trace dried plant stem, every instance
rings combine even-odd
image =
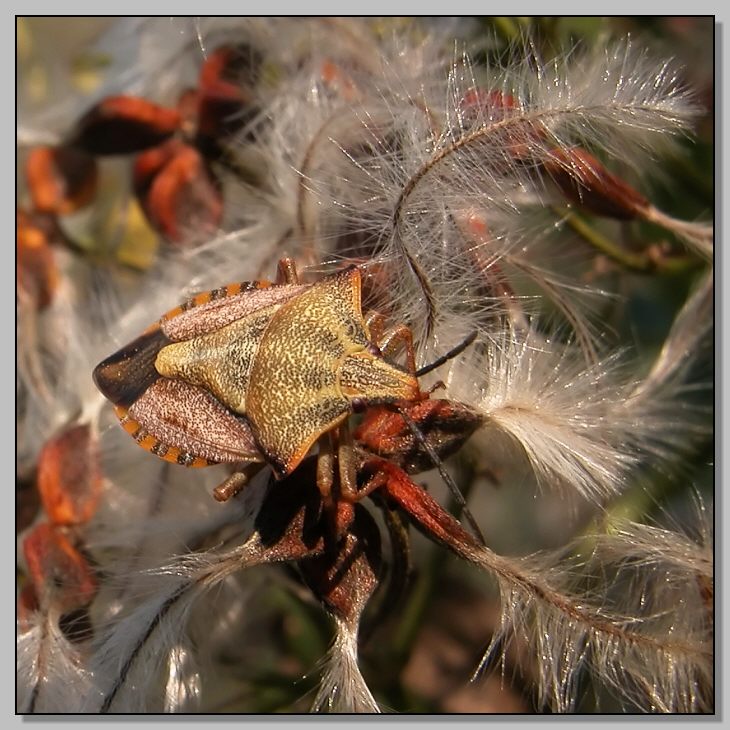
[[[585,219],[564,209],[556,208],[563,222],[591,246],[611,260],[625,268],[638,273],[649,274],[657,272],[667,274],[678,274],[697,267],[699,263],[696,257],[684,256],[675,256],[669,257],[659,254],[658,256],[652,248],[640,253],[630,252],[615,243],[592,227]]]

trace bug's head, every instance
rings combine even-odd
[[[367,350],[348,355],[344,360],[340,370],[340,386],[343,394],[357,404],[389,403],[398,400],[415,400],[420,398],[421,394],[416,376],[408,371],[390,363],[381,357]]]

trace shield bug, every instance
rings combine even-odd
[[[386,331],[381,315],[364,316],[361,307],[361,272],[353,265],[310,284],[300,283],[293,261],[282,259],[275,283],[263,281],[232,284],[198,295],[164,315],[141,336],[99,364],[93,374],[98,388],[113,404],[122,425],[142,447],[162,458],[190,467],[221,463],[269,463],[277,479],[290,475],[318,442],[317,483],[326,505],[333,509],[341,500],[350,504],[359,499],[356,476],[357,461],[347,419],[354,413],[372,405],[424,399],[417,381],[410,331],[402,325]],[[215,493],[223,500],[244,486],[247,471],[235,473]],[[408,365],[401,366],[391,358],[405,346]]]

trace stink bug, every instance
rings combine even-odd
[[[220,463],[253,463],[255,470],[267,462],[278,479],[291,475],[317,441],[317,482],[325,503],[331,510],[343,500],[350,505],[365,495],[358,493],[356,475],[357,462],[347,418],[368,406],[425,399],[418,386],[410,331],[402,325],[386,331],[381,315],[361,313],[361,271],[353,265],[311,284],[301,284],[292,260],[280,260],[276,282],[259,281],[228,285],[196,296],[166,314],[137,339],[96,366],[93,377],[101,392],[112,401],[122,425],[142,447],[167,460],[191,467]],[[215,493],[223,500],[242,487],[250,471],[234,474]],[[405,345],[408,363],[405,368],[391,359]]]

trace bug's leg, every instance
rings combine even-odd
[[[354,502],[360,499],[357,486],[356,466],[354,452],[354,444],[351,431],[346,421],[340,428],[338,432],[339,437],[338,450],[338,463],[340,496],[345,500],[349,502]]]
[[[383,333],[380,338],[375,340],[383,355],[387,357],[391,357],[395,355],[401,347],[405,349],[406,357],[406,364],[409,372],[416,373],[415,355],[412,332],[406,325],[401,324]]]
[[[333,506],[334,458],[334,453],[330,433],[326,433],[318,440],[319,448],[317,457],[316,474],[317,485],[322,497],[323,503],[326,509],[331,511]]]
[[[219,485],[213,490],[213,495],[216,500],[222,502],[227,501],[237,495],[256,474],[262,469],[264,465],[256,463],[257,464],[251,464],[243,469],[230,475]]]
[[[279,260],[277,267],[277,274],[275,283],[281,285],[288,284],[290,285],[299,283],[299,278],[296,267],[295,261],[292,258],[286,257]]]
[[[357,466],[353,438],[348,424],[344,424],[339,430],[338,460],[340,495],[345,502],[353,503],[358,502],[384,483],[371,478],[362,488],[358,489],[357,482]]]
[[[334,465],[335,451],[333,445],[331,433],[326,433],[319,439],[319,451],[317,459],[317,485],[322,496],[323,507],[329,521],[330,529],[330,538],[337,540],[344,534],[354,518],[354,509],[351,501],[347,499],[339,499],[343,490],[340,483],[339,495],[335,493],[334,487],[335,463]],[[339,466],[340,481],[342,484],[342,466]],[[338,445],[338,463],[342,449]]]
[[[375,311],[372,311],[367,313],[365,320],[366,327],[369,333],[371,340],[376,343],[380,341],[384,333],[386,320],[383,315]]]
[[[380,460],[373,460],[363,465],[363,472],[373,474],[371,478],[380,481],[385,496],[395,504],[397,508],[404,511],[415,525],[424,530],[434,539],[460,554],[480,546],[480,542],[464,529],[460,523],[442,507],[422,488],[417,485],[406,472],[391,462]]]
[[[387,479],[386,475],[382,473],[376,473],[368,479],[364,486],[359,489],[357,493],[357,498],[358,500],[362,499],[381,487],[386,483]]]

